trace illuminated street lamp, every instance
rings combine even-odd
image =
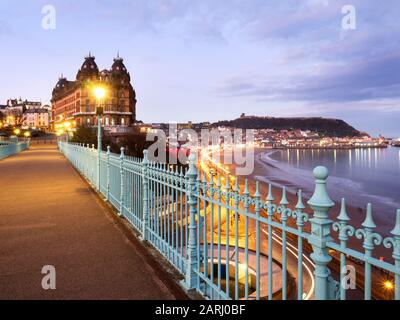
[[[99,100],[101,100],[105,97],[106,93],[105,89],[102,87],[97,87],[94,89],[94,93],[95,97]]]
[[[20,133],[21,132],[20,129],[16,128],[18,129],[14,129],[14,134],[18,136]]]
[[[106,90],[102,87],[98,87],[94,88],[94,94],[97,100],[97,104],[96,111],[98,121],[97,122],[98,131],[97,135],[98,141],[97,152],[98,150],[97,169],[97,185],[99,192],[100,190],[100,157],[102,145],[102,127],[101,129],[102,122],[103,108],[101,105],[102,101],[106,95]]]
[[[31,132],[27,131],[24,133],[25,138],[29,138],[31,134],[29,133]]]
[[[393,282],[389,280],[388,280],[384,282],[384,285],[385,289],[389,290],[393,290],[394,286]]]

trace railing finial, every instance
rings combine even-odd
[[[261,195],[260,191],[259,190],[259,181],[256,181],[256,189],[254,195],[254,197],[258,197],[258,199]]]
[[[243,194],[248,195],[249,195],[249,193],[248,180],[246,177],[245,181],[245,185],[244,189]]]
[[[363,223],[362,224],[363,227],[366,228],[372,229],[376,228],[376,225],[373,220],[372,209],[372,205],[373,204],[369,203],[367,205],[366,217]]]
[[[350,221],[350,219],[347,213],[345,199],[346,198],[342,198],[341,201],[341,208],[339,216],[337,218],[342,221]]]
[[[267,198],[266,199],[267,201],[271,201],[271,202],[275,200],[273,196],[272,185],[273,184],[269,183],[268,192]]]
[[[287,199],[286,192],[286,188],[284,185],[282,188],[282,197],[280,201],[280,205],[284,205],[285,206],[289,204],[289,203]]]
[[[195,176],[197,177],[198,172],[196,167],[197,159],[195,153],[190,153],[189,157],[188,158],[189,169],[186,174],[191,176]]]
[[[298,199],[297,203],[295,207],[296,209],[301,210],[305,209],[305,207],[303,203],[302,195],[302,191],[300,188],[298,191]]]
[[[319,166],[314,169],[313,173],[316,180],[315,182],[316,184],[314,193],[308,203],[315,211],[315,216],[318,218],[328,218],[328,212],[330,208],[334,206],[334,204],[330,198],[327,191],[326,182],[329,175],[329,172],[327,168],[322,166]]]
[[[391,232],[392,235],[400,237],[400,209],[398,209],[396,215],[396,221],[395,226],[393,230]]]

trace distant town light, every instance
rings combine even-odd
[[[19,135],[20,133],[20,129],[15,129],[14,132],[15,135]]]
[[[26,131],[24,134],[24,136],[27,138],[31,136],[29,135],[31,135],[29,131]]]

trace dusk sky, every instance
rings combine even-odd
[[[206,0],[86,0],[82,1],[70,0],[0,0],[0,104],[4,104],[8,98],[25,98],[49,103],[52,90],[61,74],[73,81],[86,55],[91,51],[100,69],[110,68],[118,50],[131,74],[133,85],[137,93],[137,118],[146,122],[189,121],[212,121],[238,118],[241,113],[266,116],[319,116],[341,118],[357,128],[375,135],[400,136],[400,0],[306,0],[302,1],[286,0],[228,0],[224,1]],[[50,4],[56,8],[56,30],[42,29],[42,6]],[[356,30],[342,29],[342,5],[353,5],[356,10]]]

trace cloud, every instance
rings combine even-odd
[[[228,79],[218,88],[218,93],[234,96],[252,96],[260,98],[276,100],[316,102],[324,103],[362,101],[369,100],[400,98],[400,54],[400,49],[398,52],[377,58],[353,64],[328,67],[318,74],[290,77],[281,76],[280,78],[260,80],[262,76],[243,78],[239,77]]]
[[[232,0],[226,1],[204,0],[89,0],[82,1],[52,0],[57,10],[57,32],[45,33],[40,28],[40,9],[46,0],[33,0],[22,6],[11,0],[3,0],[0,15],[0,37],[12,29],[14,37],[9,37],[14,46],[24,43],[31,47],[30,58],[46,64],[61,52],[66,60],[58,59],[59,69],[64,70],[66,63],[75,66],[78,52],[91,48],[104,56],[121,49],[134,75],[135,85],[144,102],[149,101],[164,107],[166,98],[154,97],[154,79],[162,79],[159,90],[173,82],[175,88],[168,93],[168,103],[179,105],[182,100],[193,102],[200,118],[213,113],[218,108],[231,112],[233,104],[240,113],[243,108],[286,114],[306,112],[325,114],[333,111],[375,109],[381,112],[395,112],[399,102],[400,20],[398,16],[400,5],[399,0],[385,0],[380,3],[372,0],[287,0],[283,1],[249,0]],[[356,8],[357,28],[353,32],[341,29],[342,6],[350,4]],[[32,64],[20,70],[25,74],[38,74],[27,69],[39,64]],[[143,108],[143,113],[148,112],[148,120],[155,119],[151,108]],[[66,39],[74,39],[74,47],[69,49]],[[217,97],[209,92],[216,87]],[[48,45],[49,50],[38,49]],[[173,100],[174,95],[179,97],[178,101]]]

